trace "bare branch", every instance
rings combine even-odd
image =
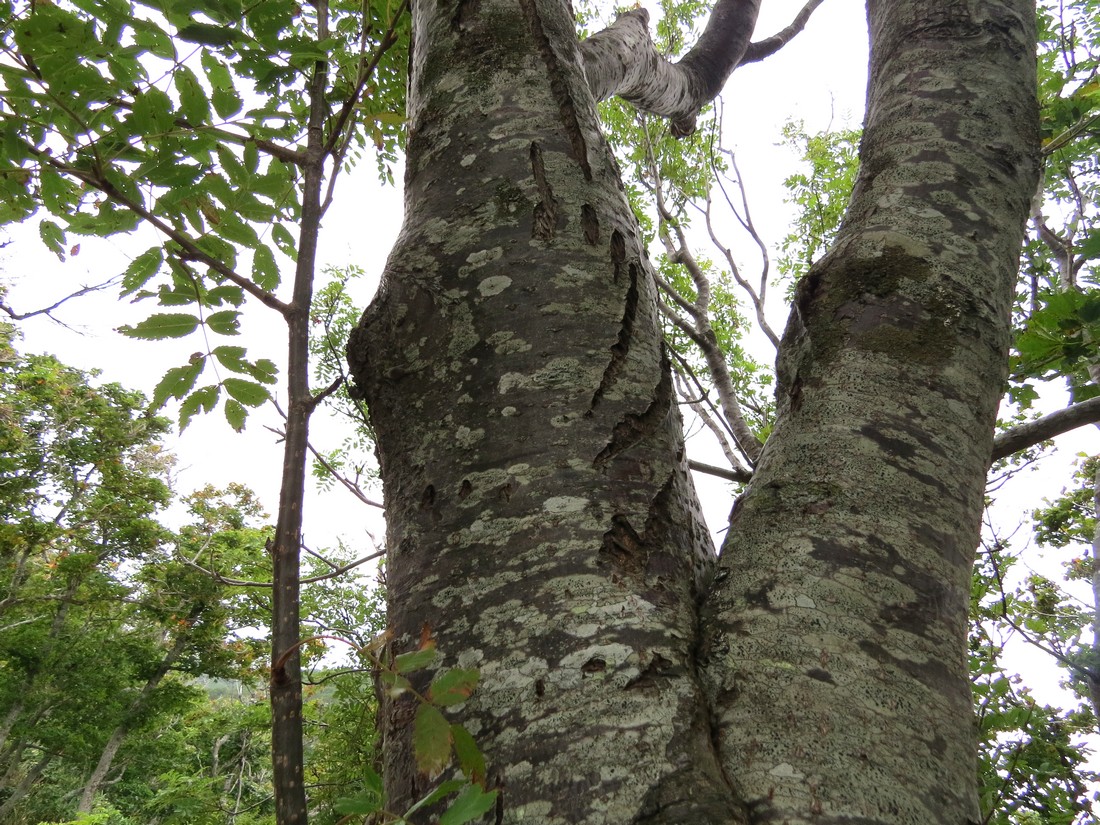
[[[715,466],[689,459],[688,464],[690,469],[694,471],[719,477],[733,482],[744,483],[748,482],[752,476],[752,472],[742,468],[729,469]]]
[[[228,578],[215,571],[205,568],[193,560],[184,558],[184,563],[196,569],[220,583],[228,586],[258,588],[272,588],[274,583]],[[311,584],[330,579],[349,571],[368,562],[383,557],[386,551],[382,550],[355,560],[349,563],[333,569],[327,573],[301,579],[300,584]]]
[[[1100,423],[1100,396],[1070,406],[1030,422],[1013,427],[997,436],[994,441],[992,460],[998,460],[1061,434],[1085,425]]]
[[[383,509],[383,504],[367,496],[357,484],[349,479],[341,473],[315,448],[311,442],[306,442],[308,450],[327,472],[358,499],[366,505]],[[286,413],[274,398],[272,402],[279,414],[286,420]],[[271,427],[265,428],[284,439],[286,433]]]
[[[811,15],[824,0],[809,0],[795,17],[791,24],[776,34],[763,40],[751,43],[748,47],[739,65],[759,61],[775,53],[788,43],[803,30]]]
[[[18,313],[4,302],[0,302],[0,310],[16,321],[25,320],[38,315],[45,315],[56,323],[62,324],[64,323],[54,318],[51,313],[70,300],[91,293],[103,290],[114,285],[117,281],[116,277],[97,285],[86,286],[70,294],[47,307],[23,313]]]

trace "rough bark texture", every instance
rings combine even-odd
[[[659,337],[653,280],[581,70],[569,7],[556,0],[415,3],[405,224],[378,294],[349,348],[354,373],[367,398],[379,443],[388,517],[388,586],[397,653],[414,645],[427,624],[448,664],[481,668],[481,686],[461,716],[489,756],[491,781],[502,789],[502,821],[594,823],[641,821],[665,808],[683,811],[676,821],[732,822],[730,791],[717,769],[694,666],[697,584],[714,554],[694,504],[671,381]],[[397,702],[384,708],[386,783],[398,810],[426,789],[408,754],[411,703]]]
[[[490,784],[502,790],[496,823],[964,822],[976,816],[970,703],[963,651],[968,577],[1007,346],[1008,308],[1022,221],[1036,175],[1032,11],[1027,1],[896,0],[870,4],[874,57],[862,176],[839,246],[801,286],[781,357],[781,415],[751,487],[738,506],[713,592],[708,595],[710,544],[699,524],[657,320],[653,280],[587,89],[568,4],[560,0],[415,1],[405,222],[379,291],[348,347],[378,438],[388,518],[388,587],[395,654],[412,649],[428,628],[449,665],[481,668],[481,687],[456,713],[488,754]],[[399,700],[383,706],[385,775],[391,810],[402,810],[431,784],[415,771],[409,741],[414,704]]]
[[[961,823],[977,820],[972,709],[965,653],[969,584],[996,412],[1005,374],[1010,308],[1024,216],[1037,179],[1033,2],[880,2],[869,3],[872,59],[860,178],[836,246],[800,285],[780,354],[780,417],[749,488],[736,507],[706,616],[705,672],[719,728],[723,762],[758,822],[832,822]]]

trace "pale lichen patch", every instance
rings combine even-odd
[[[497,275],[488,277],[480,282],[477,288],[480,294],[484,297],[489,297],[497,295],[503,292],[513,283],[510,277],[502,275]]]
[[[581,512],[588,504],[588,500],[580,497],[566,496],[560,496],[548,499],[543,503],[543,508],[549,512],[557,514],[575,512]]]

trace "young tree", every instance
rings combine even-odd
[[[349,343],[349,359],[377,433],[388,519],[388,581],[394,652],[408,651],[430,633],[450,664],[481,668],[482,685],[458,716],[487,752],[487,785],[500,790],[494,821],[551,823],[976,822],[975,748],[966,655],[968,593],[998,400],[1005,380],[1016,267],[1024,219],[1038,180],[1034,4],[1020,0],[870,2],[871,59],[867,115],[853,200],[831,250],[801,281],[780,350],[776,422],[738,502],[717,564],[695,505],[659,322],[654,278],[592,102],[616,93],[687,131],[734,66],[775,46],[750,42],[758,1],[720,0],[700,44],[674,68],[653,55],[640,9],[578,46],[569,4],[556,0],[459,2],[414,5],[405,224],[379,292]],[[388,698],[382,708],[386,785],[396,810],[420,797],[432,778],[417,771],[411,721],[417,705],[406,693]]]

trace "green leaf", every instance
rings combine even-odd
[[[477,669],[456,669],[448,671],[435,679],[429,689],[429,698],[436,705],[444,707],[465,702],[475,690],[480,675]]]
[[[150,86],[135,97],[131,111],[130,122],[135,132],[148,136],[152,134],[162,134],[170,131],[174,126],[174,118],[172,102],[167,94],[155,86]]]
[[[39,226],[39,233],[41,239],[48,249],[53,252],[61,259],[65,260],[65,246],[66,236],[64,230],[53,221],[43,220]]]
[[[414,758],[420,772],[431,778],[438,776],[451,760],[452,743],[450,726],[440,710],[432,704],[420,704],[414,717],[413,732],[413,744]]]
[[[159,270],[163,261],[163,252],[161,246],[155,246],[142,253],[133,259],[123,274],[122,285],[122,295],[129,295],[146,284]]]
[[[193,23],[183,27],[177,33],[178,38],[187,42],[213,46],[225,46],[237,40],[240,36],[238,32],[225,26],[200,23]]]
[[[188,426],[194,416],[199,412],[208,413],[212,411],[216,405],[220,394],[220,389],[216,384],[198,389],[186,397],[181,404],[179,415],[179,424],[181,433]]]
[[[1088,236],[1080,245],[1077,253],[1087,259],[1100,258],[1100,230],[1093,229]]]
[[[196,74],[186,66],[180,66],[174,74],[173,81],[180,98],[180,111],[183,117],[191,125],[197,127],[207,122],[210,116],[210,104],[205,91]]]
[[[262,383],[269,384],[273,384],[277,382],[278,369],[274,362],[269,359],[258,359],[254,364],[248,365],[247,372],[254,378]]]
[[[336,799],[333,804],[333,809],[336,813],[351,816],[367,816],[382,809],[382,801],[378,794],[368,789],[365,789],[353,797],[344,797]]]
[[[399,655],[394,660],[394,667],[397,672],[403,674],[416,671],[428,666],[435,661],[437,653],[434,645]]]
[[[466,783],[464,780],[456,779],[443,782],[438,786],[415,803],[405,812],[403,820],[407,820],[410,816],[423,807],[431,805],[448,795],[464,787]]]
[[[296,247],[294,238],[282,223],[277,223],[272,226],[271,231],[272,238],[281,252],[291,258],[296,260]]]
[[[259,287],[267,291],[275,289],[280,284],[280,275],[277,263],[274,256],[269,247],[263,244],[258,244],[255,248],[253,256],[253,266],[252,279]]]
[[[498,793],[496,790],[486,792],[478,784],[468,784],[440,817],[438,825],[463,825],[479,817],[490,810],[495,804]]]
[[[187,365],[169,369],[154,389],[151,404],[153,410],[160,409],[169,398],[182,398],[191,391],[204,367],[205,359],[200,357],[195,359]]]
[[[230,118],[241,110],[243,103],[235,90],[215,88],[211,98],[214,109],[218,116],[224,119]]]
[[[239,326],[239,320],[240,312],[236,310],[225,310],[210,314],[206,317],[205,322],[208,327],[215,332],[224,335],[237,335],[240,333]]]
[[[456,755],[463,774],[472,782],[483,783],[486,775],[486,766],[484,757],[473,738],[461,724],[451,724],[451,731]]]
[[[268,390],[260,384],[242,379],[229,377],[222,382],[228,394],[234,399],[242,404],[253,407],[257,407],[269,400],[270,396]]]
[[[128,337],[149,340],[158,340],[170,338],[181,338],[195,331],[199,324],[199,319],[195,316],[189,314],[175,313],[157,313],[133,326],[122,326],[118,328],[119,332]]]
[[[134,31],[134,40],[136,45],[142,49],[156,56],[166,60],[175,61],[178,57],[171,36],[153,22],[134,16],[128,21]]]
[[[224,411],[227,421],[234,430],[238,432],[243,431],[247,416],[247,410],[240,403],[230,397],[225,403]]]

